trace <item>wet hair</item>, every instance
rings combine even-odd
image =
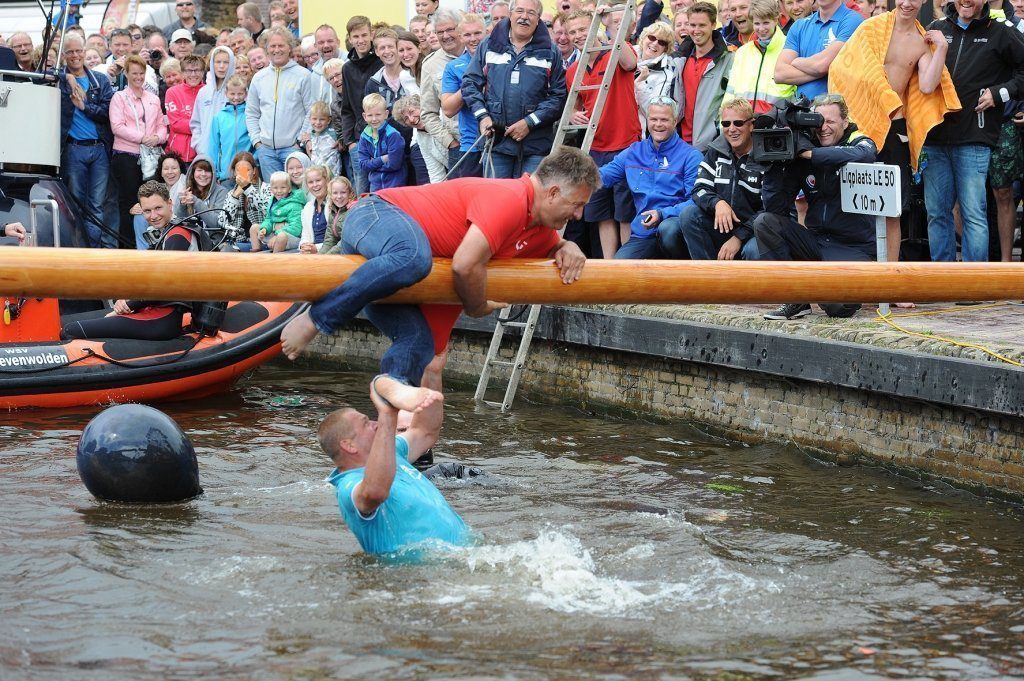
[[[714,5],[708,2],[697,2],[685,10],[688,17],[694,15],[692,14],[702,13],[706,15],[713,27],[717,21],[718,12]]]
[[[325,417],[318,428],[317,437],[321,448],[329,458],[336,462],[341,452],[338,446],[341,441],[352,437],[353,433],[350,422],[345,417],[356,410],[350,407],[343,407],[332,412]]]
[[[155,180],[150,180],[143,183],[139,188],[137,192],[137,199],[147,198],[155,195],[159,196],[164,200],[170,203],[170,191],[165,183]]]
[[[542,186],[547,187],[554,185],[565,187],[574,187],[585,186],[593,190],[600,188],[602,183],[599,171],[593,159],[587,153],[576,148],[563,145],[557,147],[541,161],[534,174]]]

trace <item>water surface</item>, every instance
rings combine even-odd
[[[721,439],[683,423],[655,424],[586,415],[568,408],[519,404],[511,416],[474,408],[469,392],[452,392],[437,459],[456,459],[488,470],[485,480],[441,483],[447,498],[484,540],[418,565],[386,564],[364,555],[341,522],[326,476],[331,468],[312,435],[323,413],[345,402],[366,409],[368,374],[265,369],[229,396],[164,406],[196,443],[205,495],[182,505],[137,507],[98,502],[81,486],[73,460],[77,436],[96,410],[0,414],[0,678],[111,679],[158,673],[176,678],[624,678],[1018,678],[1024,676],[1024,516],[1019,508],[917,483],[865,468],[840,468],[816,462],[788,444],[746,445]]]

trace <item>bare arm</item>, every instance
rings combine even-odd
[[[918,68],[919,88],[922,93],[929,94],[939,87],[947,53],[949,47],[940,31],[928,31],[925,36],[926,46],[925,50],[918,62]],[[929,44],[935,47],[934,52],[929,48]]]
[[[467,316],[482,317],[505,305],[487,300],[486,295],[487,273],[487,264],[492,256],[490,245],[481,230],[475,225],[471,225],[455,254],[452,261],[452,267],[456,292],[462,302]]]
[[[784,49],[777,60],[774,75],[775,82],[781,84],[801,85],[817,79],[793,65],[793,61],[798,58],[796,50]]]
[[[397,410],[385,403],[371,389],[371,397],[378,409],[377,427],[365,468],[364,478],[353,490],[353,500],[360,513],[364,516],[369,516],[382,504],[387,500],[396,472],[395,436],[397,425]]]
[[[836,40],[831,43],[826,49],[814,55],[807,57],[797,57],[792,60],[790,65],[810,75],[815,79],[827,77],[830,66],[845,42]]]
[[[441,111],[447,116],[451,118],[457,115],[463,104],[463,99],[461,89],[451,93],[441,93],[440,100]]]
[[[624,70],[631,72],[635,71],[638,62],[636,54],[628,42],[621,47],[618,62],[620,67]]]

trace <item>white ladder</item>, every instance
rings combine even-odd
[[[592,20],[584,48],[578,59],[578,64],[554,138],[553,148],[563,144],[567,132],[586,130],[580,149],[586,152],[590,150],[618,62],[619,57],[636,13],[636,0],[626,0],[625,4],[600,4]],[[476,402],[499,407],[503,414],[511,409],[529,352],[542,305],[530,305],[526,321],[519,321],[522,312],[512,318],[512,307],[502,309],[499,314],[474,396]],[[611,47],[608,63],[600,85],[582,85],[591,54],[608,50],[607,46],[598,40],[599,32],[603,31],[602,15],[623,11],[623,17]],[[493,367],[510,367],[509,378],[502,402],[485,400]],[[571,117],[575,112],[580,93],[594,90],[598,92],[591,117],[586,125],[571,124]],[[510,360],[500,359],[500,352],[506,328],[519,328],[523,330],[514,358]]]

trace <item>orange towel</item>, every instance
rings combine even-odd
[[[842,94],[848,105],[851,119],[857,124],[859,130],[872,139],[880,150],[890,129],[890,119],[903,105],[899,95],[890,87],[884,68],[884,62],[895,23],[895,10],[864,21],[844,45],[831,65],[829,73],[829,92]],[[920,91],[917,69],[913,73],[907,89],[907,100],[903,114],[907,122],[912,167],[916,172],[922,147],[930,130],[941,122],[946,114],[960,110],[961,106],[948,71],[944,67],[939,88],[927,95]],[[918,21],[917,29],[923,35],[925,30]]]

